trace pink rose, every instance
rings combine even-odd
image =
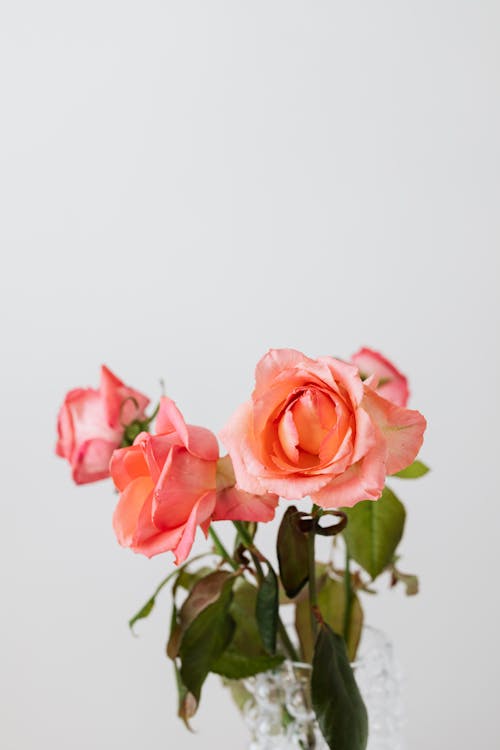
[[[156,425],[157,434],[140,433],[132,446],[115,451],[111,463],[111,475],[121,495],[112,520],[119,544],[150,557],[166,551],[173,551],[177,565],[186,559],[191,549],[198,525],[207,536],[211,520],[243,520],[270,521],[279,498],[271,494],[260,497],[234,489],[234,476],[229,458],[219,459],[219,450],[216,436],[206,428],[186,424],[175,403],[167,398],[162,398]]]
[[[79,484],[92,482],[109,477],[109,464],[113,451],[122,443],[125,427],[135,420],[143,420],[145,410],[150,400],[137,391],[128,387],[103,365],[101,371],[101,383],[99,389],[81,388],[70,391],[66,396],[58,416],[58,441],[56,447],[56,453],[70,462],[74,481]]]
[[[371,387],[375,389],[379,394],[388,400],[400,406],[406,406],[408,401],[409,395],[408,382],[406,377],[388,360],[382,355],[375,351],[365,347],[360,349],[357,353],[352,356],[351,360],[358,368],[363,379],[370,378]]]
[[[270,350],[257,365],[255,389],[250,400],[239,408],[220,434],[232,460],[238,487],[252,493],[272,492],[292,501],[309,495],[315,503],[325,508],[351,506],[362,500],[379,498],[384,486],[386,475],[402,470],[414,460],[422,443],[426,422],[419,412],[403,408],[383,398],[361,380],[357,367],[330,357],[313,360],[293,349]]]

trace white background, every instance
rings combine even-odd
[[[402,566],[421,575],[422,595],[408,600],[398,589],[367,603],[368,619],[391,634],[405,671],[409,750],[493,750],[498,747],[499,616],[498,273],[500,173],[500,5],[495,1],[345,2],[255,0],[34,2],[0,1],[0,210],[2,337],[1,447],[2,465],[0,744],[4,750],[31,750],[244,747],[242,722],[215,679],[206,684],[195,736],[187,733],[175,715],[174,676],[164,654],[169,605],[167,596],[133,640],[126,621],[172,566],[169,554],[149,561],[117,546],[109,523],[115,498],[108,483],[76,489],[65,464],[53,456],[56,414],[64,393],[73,386],[95,384],[103,361],[132,385],[156,397],[161,376],[189,421],[218,429],[251,389],[255,362],[269,347],[293,346],[311,354],[348,355],[363,344],[381,349],[411,376],[412,405],[425,413],[430,423],[422,456],[434,469],[427,478],[397,487],[409,510]]]

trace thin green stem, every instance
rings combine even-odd
[[[214,543],[215,548],[217,553],[234,569],[232,570],[237,570],[238,566],[234,559],[232,558],[220,539],[218,535],[213,528],[212,524],[209,528],[209,533]]]
[[[307,546],[308,552],[308,561],[309,581],[308,586],[311,626],[314,642],[317,634],[317,622],[315,612],[318,606],[316,578],[315,553],[315,532],[313,528],[308,534]]]
[[[351,614],[353,598],[353,594],[350,567],[350,557],[348,549],[346,544],[345,557],[344,588],[345,594],[345,603],[344,616],[343,631],[344,639],[348,644],[350,632]]]
[[[238,533],[240,538],[249,551],[256,569],[257,577],[260,583],[264,580],[264,574],[261,563],[261,559],[266,560],[267,565],[271,567],[269,562],[256,547],[251,536],[247,531],[243,523],[239,521],[232,521]],[[278,631],[284,647],[290,657],[294,661],[299,661],[299,656],[286,630],[286,628],[281,618],[278,613]]]

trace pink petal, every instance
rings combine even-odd
[[[109,468],[113,480],[118,490],[123,492],[130,482],[140,476],[149,476],[148,468],[142,448],[138,445],[115,450],[112,455]]]
[[[248,454],[250,450],[248,446],[248,433],[251,428],[252,414],[252,402],[250,401],[241,405],[232,416],[224,428],[220,431],[219,436],[227,449],[232,461],[237,483],[240,488],[248,492],[259,494],[264,491],[257,478],[248,471],[243,456],[243,451]]]
[[[423,435],[426,428],[426,420],[420,412],[401,407],[383,398],[370,388],[365,388],[365,395],[363,406],[380,429],[386,440],[388,453],[387,458],[387,473],[392,474],[402,470],[408,466],[415,460],[423,441]]]
[[[371,449],[366,456],[337,477],[332,480],[323,488],[317,492],[311,494],[312,501],[324,508],[351,507],[360,501],[366,499],[375,500],[379,498],[384,487],[386,475],[386,467],[385,463],[386,453],[385,441],[380,435],[377,442]]]
[[[185,448],[173,446],[155,488],[153,507],[153,520],[155,525],[162,530],[171,529],[187,522],[193,507],[198,502],[199,498],[209,491],[214,491],[216,486],[216,461],[208,462],[191,455]]]
[[[128,424],[136,419],[140,419],[144,417],[144,411],[149,402],[148,398],[139,392],[127,386],[103,364],[101,371],[100,396],[102,401],[107,420],[108,425],[114,429],[119,429],[124,425]]]
[[[376,376],[377,380],[387,380],[387,382],[376,388],[377,392],[383,397],[392,402],[400,406],[406,406],[409,396],[408,382],[406,377],[387,359],[380,353],[368,348],[364,347],[351,357],[352,361],[359,369],[364,376]]]
[[[188,520],[183,531],[179,542],[173,551],[175,556],[175,563],[178,565],[186,560],[191,550],[193,544],[197,526],[203,525],[212,515],[216,500],[216,493],[213,491],[207,493],[199,499],[197,503],[193,508]]]
[[[329,356],[320,357],[318,361],[327,365],[334,377],[336,382],[342,386],[348,393],[354,407],[361,403],[363,396],[363,384],[359,376],[357,367],[345,362]]]
[[[162,397],[160,403],[160,409],[157,417],[156,426],[156,430],[158,434],[167,434],[176,433],[182,443],[192,454],[208,461],[217,460],[219,456],[219,450],[217,440],[214,434],[209,430],[205,428],[191,425],[186,425],[185,421],[180,411],[174,401],[166,397]]]
[[[157,434],[168,434],[174,432],[178,434],[185,447],[188,442],[188,433],[185,421],[180,411],[173,400],[167,397],[161,397],[159,411],[156,420],[156,430]]]
[[[292,411],[288,408],[280,421],[278,427],[278,433],[281,445],[286,456],[292,463],[296,463],[299,459],[299,452],[297,446],[299,441],[299,437],[295,423]]]
[[[352,463],[356,463],[361,458],[373,447],[377,440],[377,428],[368,412],[364,408],[360,407],[355,412],[356,427],[354,449],[352,459]]]
[[[109,469],[110,460],[116,447],[115,443],[100,439],[91,439],[81,444],[72,458],[73,478],[76,484],[85,484],[107,478],[110,474]]]
[[[269,493],[258,495],[245,492],[235,487],[221,490],[217,495],[217,499],[213,516],[213,521],[222,520],[235,520],[261,522],[266,522],[271,521],[274,517],[276,507],[279,501],[279,496]]]
[[[276,477],[266,476],[260,478],[260,492],[262,493],[263,490],[274,493],[288,500],[299,500],[318,491],[323,487],[331,480],[331,475],[314,475],[302,476],[292,475],[288,477]]]
[[[256,366],[255,375],[255,388],[253,397],[258,398],[269,389],[275,379],[282,371],[292,369],[299,365],[306,366],[314,362],[296,349],[270,349],[261,359]]]
[[[119,501],[115,509],[113,516],[113,527],[119,543],[123,546],[131,546],[135,537],[140,516],[147,498],[152,496],[153,484],[150,478],[142,476],[131,481],[129,485],[121,492]]]

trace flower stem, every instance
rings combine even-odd
[[[345,557],[344,588],[345,592],[345,603],[344,616],[343,631],[344,639],[347,645],[349,640],[351,615],[353,596],[350,568],[350,557],[348,549],[346,544]]]
[[[234,559],[230,555],[217,534],[211,525],[209,528],[209,532],[212,539],[214,543],[215,548],[217,552],[234,570],[238,570],[238,566]]]
[[[251,536],[248,533],[243,523],[238,521],[232,521],[243,543],[250,553],[257,572],[257,577],[260,583],[264,580],[264,574],[260,560],[265,560],[268,566],[271,567],[269,562],[256,547]],[[284,647],[292,661],[299,661],[299,656],[286,630],[286,628],[278,612],[278,631]]]
[[[317,588],[316,581],[315,550],[315,532],[314,527],[308,534],[308,565],[309,581],[308,585],[311,623],[311,627],[314,641],[316,640],[317,630],[317,621],[315,613],[318,608]],[[313,505],[312,516],[316,516],[320,513],[320,509],[315,505]]]

